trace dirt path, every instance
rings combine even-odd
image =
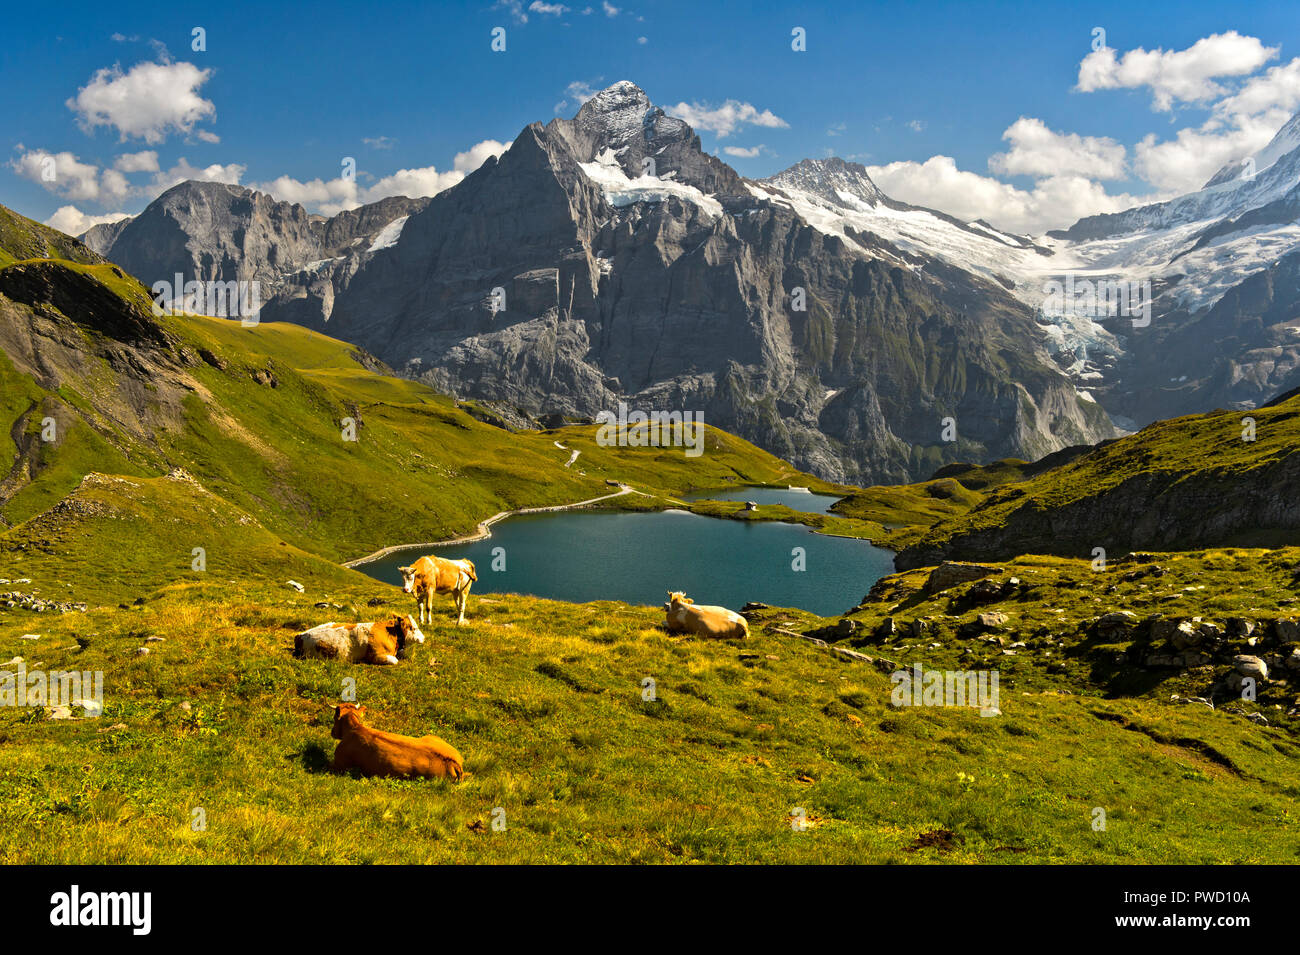
[[[578,502],[566,504],[518,509],[500,512],[478,523],[475,533],[436,542],[402,544],[386,547],[364,557],[343,563],[345,567],[351,568],[380,559],[395,551],[416,547],[441,547],[469,543],[485,539],[491,537],[490,526],[511,516],[556,512],[585,508],[607,500],[629,494],[645,494],[625,484],[620,484],[617,492]]]

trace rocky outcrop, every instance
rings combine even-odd
[[[703,152],[691,126],[659,109],[634,83],[621,82],[595,95],[571,118],[527,126],[505,153],[431,200],[389,200],[325,220],[239,187],[190,182],[169,191],[120,231],[108,254],[147,281],[182,274],[262,281],[262,321],[290,320],[360,345],[397,370],[461,398],[495,402],[539,421],[550,415],[588,419],[623,402],[645,411],[688,411],[826,478],[867,483],[917,478],[948,461],[1016,456],[1028,459],[1114,434],[1100,407],[1082,399],[1046,353],[1031,312],[997,284],[869,234],[835,235],[814,228],[788,205],[761,198],[724,162]]]
[[[90,230],[83,237],[87,243],[150,287],[159,280],[174,284],[177,274],[186,282],[258,282],[263,320],[289,320],[319,328],[328,320],[337,290],[346,286],[385,229],[428,204],[428,198],[391,197],[329,218],[309,214],[304,207],[240,186],[214,182],[187,181],[169,189],[133,219]]]
[[[395,368],[459,397],[503,401],[530,413],[590,417],[623,401],[645,410],[687,410],[825,477],[866,482],[914,478],[946,460],[1014,454],[1029,458],[1113,433],[1100,408],[1082,400],[1036,344],[1038,336],[1028,311],[996,287],[958,269],[881,244],[878,255],[813,228],[789,208],[749,196],[735,172],[701,151],[690,126],[662,114],[633,84],[617,84],[585,105],[574,119],[528,126],[499,161],[492,160],[408,219],[396,245],[368,260],[336,296],[327,331],[363,345]],[[943,418],[955,419],[956,441],[942,441]],[[641,175],[652,159],[656,177]]]

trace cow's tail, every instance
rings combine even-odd
[[[477,582],[476,568],[471,560],[466,559],[465,563],[468,569],[468,573],[471,581]]]
[[[294,656],[300,658],[303,656],[303,639],[301,633],[295,636],[294,645]]]
[[[749,624],[747,619],[742,616],[741,619],[742,639],[748,639],[750,636]]]

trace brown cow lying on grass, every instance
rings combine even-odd
[[[721,606],[697,606],[682,592],[668,592],[669,602],[664,605],[667,629],[671,632],[683,632],[711,638],[730,638],[743,639],[749,636],[748,621],[739,614]]]
[[[435,594],[453,594],[458,617],[457,624],[463,624],[470,588],[477,578],[474,564],[467,559],[453,560],[430,555],[420,558],[411,565],[399,568],[403,576],[403,591],[416,596],[420,623],[432,622],[433,612],[433,598]]]
[[[419,738],[384,732],[366,726],[361,720],[366,708],[344,703],[335,707],[332,737],[339,740],[331,765],[332,772],[341,773],[357,768],[364,776],[446,778],[458,781],[464,776],[463,759],[456,749],[438,737],[429,735]]]
[[[340,659],[346,662],[395,665],[413,643],[423,643],[425,638],[411,615],[392,614],[387,619],[370,623],[351,623],[347,624],[327,623],[297,634],[295,638],[294,655],[300,658]]]

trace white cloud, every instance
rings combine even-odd
[[[544,15],[560,16],[569,11],[569,7],[558,3],[546,3],[541,0],[533,0],[527,10]]]
[[[639,36],[636,42],[640,45],[646,45],[648,42],[648,38],[644,36]]]
[[[922,132],[926,127],[926,123],[923,121],[918,119],[914,119],[907,122],[906,126],[914,132]]]
[[[528,21],[528,17],[523,8],[522,0],[498,0],[493,5],[492,9],[504,9],[509,12],[515,22],[521,24],[526,24]]]
[[[1134,169],[1141,178],[1163,191],[1177,195],[1198,189],[1223,166],[1243,160],[1266,146],[1276,132],[1300,107],[1300,57],[1244,80],[1238,88],[1212,104],[1209,118],[1199,126],[1180,129],[1172,138],[1160,142],[1154,133],[1148,135],[1134,147]]]
[[[71,152],[50,153],[43,150],[27,150],[19,143],[20,155],[7,164],[19,176],[37,183],[50,192],[76,200],[99,200],[101,195],[98,166],[82,162]]]
[[[789,124],[769,110],[759,110],[750,103],[730,99],[715,109],[699,103],[688,104],[682,101],[675,106],[666,108],[666,112],[684,120],[697,130],[713,131],[720,138],[724,138],[745,125],[751,125],[770,128],[786,128]]]
[[[508,149],[510,144],[504,144],[495,140],[485,140],[476,144],[466,151],[457,153],[453,162],[453,168],[464,175],[468,175],[479,167],[490,157],[498,157]]]
[[[1004,175],[1028,175],[1038,177],[1057,175],[1076,175],[1091,179],[1121,179],[1126,177],[1126,148],[1110,138],[1059,133],[1051,130],[1039,119],[1022,116],[1005,131],[1002,138],[1011,143],[1011,150],[989,157],[989,167],[993,172]]]
[[[723,153],[730,156],[741,158],[757,158],[765,147],[760,144],[759,146],[749,147],[727,146],[722,149]]]
[[[441,172],[434,166],[398,170],[379,179],[369,186],[362,186],[354,179],[336,178],[328,181],[317,179],[302,181],[286,175],[268,182],[255,184],[253,188],[266,192],[278,199],[302,204],[313,212],[330,215],[393,196],[423,197],[432,196],[459,183],[491,156],[499,156],[509,146],[494,140],[485,140],[456,155],[451,170]]]
[[[80,124],[89,132],[100,126],[116,128],[123,142],[129,138],[140,138],[151,144],[162,143],[171,130],[189,134],[198,122],[215,116],[215,105],[199,95],[198,90],[209,78],[211,70],[202,70],[188,62],[166,63],[142,62],[124,74],[117,65],[97,71],[75,97],[65,103],[78,116]]]
[[[1150,87],[1153,98],[1153,110],[1169,111],[1175,102],[1204,102],[1224,94],[1225,90],[1215,79],[1250,75],[1278,54],[1279,47],[1267,47],[1256,38],[1229,31],[1202,38],[1186,50],[1174,51],[1134,49],[1117,58],[1115,50],[1105,47],[1089,53],[1080,63],[1077,88],[1085,92],[1106,89]]]
[[[217,144],[221,142],[220,136],[210,131],[201,129],[196,131],[195,135],[200,141],[211,144]]]
[[[607,17],[617,17],[622,9],[614,6],[606,0],[602,0],[602,7]]]
[[[566,88],[564,97],[555,104],[554,111],[559,113],[569,107],[579,107],[598,92],[592,85],[584,81],[572,81]],[[600,77],[595,82],[601,82]]]
[[[121,154],[115,159],[113,168],[125,173],[148,172],[156,172],[160,170],[157,151],[148,150],[134,153]]]
[[[102,171],[100,178],[100,190],[99,201],[106,205],[118,205],[127,199],[133,190],[124,173],[118,170],[109,168]]]
[[[1224,165],[1242,160],[1265,146],[1279,128],[1280,123],[1243,117],[1239,126],[1231,130],[1183,129],[1171,140],[1157,143],[1155,134],[1148,134],[1135,148],[1135,169],[1141,178],[1161,189],[1176,195],[1197,190]]]
[[[1282,122],[1300,108],[1300,57],[1284,65],[1272,67],[1261,75],[1252,77],[1235,93],[1215,104],[1214,109],[1216,116],[1230,120],[1234,117],[1259,115],[1266,113],[1283,117]]]
[[[213,164],[201,168],[193,166],[182,156],[175,165],[167,170],[156,173],[149,185],[145,190],[150,197],[155,197],[175,185],[188,180],[212,181],[238,185],[246,171],[246,166],[239,164]]]
[[[1037,181],[1032,190],[1024,190],[992,178],[959,169],[952,157],[934,156],[922,163],[907,161],[867,167],[870,177],[891,197],[910,203],[938,209],[965,220],[982,219],[1000,228],[1019,233],[1038,234],[1051,229],[1068,227],[1083,216],[1106,212],[1116,212],[1150,200],[1126,195],[1110,196],[1100,184],[1078,176],[1054,176]]]
[[[66,205],[61,207],[51,216],[46,220],[44,224],[74,237],[79,236],[95,225],[120,221],[131,217],[124,213],[112,213],[98,216],[85,214],[72,205]]]
[[[364,145],[377,150],[387,150],[392,148],[396,144],[397,140],[387,136],[382,135],[377,137],[364,137],[362,141]]]

